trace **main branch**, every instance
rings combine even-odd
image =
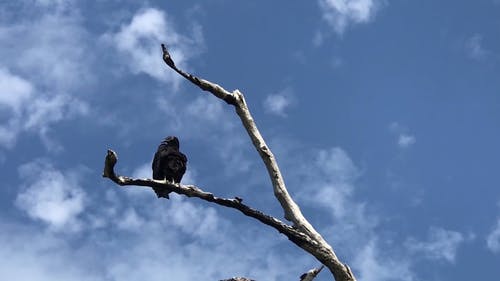
[[[233,199],[218,197],[193,185],[183,185],[176,183],[172,183],[165,180],[141,179],[137,179],[129,177],[117,175],[114,169],[118,159],[116,152],[112,150],[108,150],[105,159],[105,163],[103,173],[103,177],[108,178],[120,186],[137,186],[150,187],[161,191],[166,194],[172,192],[190,197],[194,197],[226,207],[238,210],[245,215],[255,219],[275,229],[286,236],[291,241],[298,246],[304,249],[312,249],[317,246],[316,242],[307,235],[295,228],[284,223],[278,219],[250,207],[242,203],[242,199],[237,197]]]
[[[129,177],[117,175],[114,169],[118,159],[117,154],[112,150],[108,150],[105,160],[103,173],[103,177],[108,178],[120,186],[138,186],[149,187],[165,191],[161,193],[173,192],[184,195],[188,197],[194,197],[223,206],[238,210],[242,213],[259,221],[275,229],[286,236],[291,241],[298,246],[313,255],[322,263],[328,267],[337,281],[356,281],[348,266],[341,263],[338,260],[332,253],[331,248],[326,248],[322,245],[300,230],[292,226],[287,225],[278,219],[250,207],[242,203],[242,199],[237,197],[232,199],[217,197],[193,185],[184,185],[163,181],[148,179],[137,179]],[[311,275],[310,279],[316,277]]]
[[[339,261],[332,248],[314,228],[303,215],[299,207],[292,198],[287,189],[275,157],[262,136],[251,114],[243,94],[238,90],[230,92],[219,85],[204,79],[199,78],[180,69],[176,65],[165,45],[162,44],[163,56],[164,62],[171,68],[185,78],[203,90],[209,92],[218,98],[233,106],[248,134],[255,148],[261,157],[265,165],[271,180],[273,187],[274,194],[283,209],[285,218],[293,223],[293,228],[307,236],[312,243],[307,243],[299,246],[313,255],[321,262],[329,268],[337,281],[354,281],[356,280],[349,267]]]

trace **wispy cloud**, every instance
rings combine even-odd
[[[76,255],[68,244],[54,236],[49,232],[40,231],[40,229],[30,226],[13,224],[0,218],[0,226],[2,230],[0,233],[0,242],[3,246],[0,252],[0,258],[3,262],[0,265],[0,277],[15,280],[34,280],[41,281],[60,280],[93,281],[102,280],[102,276],[96,276],[94,272],[89,268],[79,267],[76,262],[69,257]],[[82,260],[90,257],[81,254],[77,254]],[[64,264],[64,270],[59,270],[61,264]]]
[[[358,169],[354,164],[345,151],[338,147],[327,150],[322,150],[318,152],[314,164],[316,172],[311,171],[316,178],[315,183],[318,187],[315,193],[302,196],[309,196],[310,200],[315,203],[331,210],[336,220],[345,218],[345,216],[350,214],[351,197],[354,190],[353,182],[359,175]],[[321,181],[317,179],[322,179]]]
[[[323,18],[338,34],[342,34],[350,24],[368,23],[372,19],[380,6],[384,2],[377,0],[319,0],[319,5],[321,9]]]
[[[72,234],[48,232],[37,226],[6,225],[0,216],[0,243],[4,246],[0,252],[0,258],[7,258],[5,263],[0,264],[0,275],[29,280],[101,280],[103,276],[111,280],[164,280],[164,276],[177,280],[188,280],[203,279],[218,280],[235,275],[248,276],[258,280],[268,280],[273,281],[296,278],[299,273],[287,270],[298,263],[311,263],[312,259],[304,255],[283,255],[282,240],[274,238],[279,234],[262,229],[260,225],[244,224],[235,223],[226,219],[214,207],[201,205],[189,199],[174,195],[169,201],[136,196],[117,200],[96,197],[97,202],[88,202],[93,206],[86,212],[79,212],[82,221],[89,222],[89,214],[96,211],[103,222],[92,225],[99,227],[90,231],[81,232],[78,239],[78,251],[67,241],[72,239]],[[106,253],[96,260],[95,252]],[[29,239],[33,232],[37,233],[35,239]],[[93,227],[88,222],[81,227]],[[64,267],[53,266],[60,263],[65,263]],[[235,254],[238,256],[238,263],[234,263]],[[74,278],[66,277],[70,273],[75,274]],[[35,274],[42,274],[39,279]]]
[[[435,260],[443,260],[451,263],[455,262],[459,246],[468,240],[473,239],[473,236],[465,237],[462,233],[437,227],[431,227],[429,230],[428,241],[419,241],[414,238],[409,238],[405,243],[409,250],[415,253],[419,253],[424,254],[427,258]]]
[[[291,89],[286,89],[277,93],[268,95],[264,101],[263,105],[266,112],[277,115],[282,117],[286,117],[286,111],[295,101]]]
[[[202,119],[208,122],[219,122],[221,117],[223,114],[223,106],[222,102],[214,97],[210,96],[199,96],[195,98],[193,96],[193,101],[187,105],[186,110],[189,115],[194,118]]]
[[[138,11],[129,22],[123,23],[117,32],[110,32],[103,35],[103,39],[114,46],[119,52],[121,61],[129,68],[132,73],[144,73],[158,80],[172,84],[176,87],[182,78],[176,73],[172,71],[167,71],[167,68],[161,59],[161,50],[160,43],[166,43],[172,56],[180,67],[185,67],[188,59],[193,56],[199,53],[203,47],[203,39],[200,26],[194,25],[192,33],[190,37],[184,36],[177,32],[172,21],[169,20],[167,15],[163,10],[152,8],[148,8],[143,10]]]
[[[9,70],[4,68],[0,68],[0,104],[9,108],[15,112],[19,112],[22,105],[27,100],[31,98],[33,91],[33,87],[30,82],[18,76],[12,74]]]
[[[35,0],[34,2],[39,5],[44,6],[59,6],[59,7],[71,4],[75,0]]]
[[[482,35],[478,34],[474,34],[474,35],[467,39],[465,45],[466,50],[469,56],[474,59],[481,59],[488,55],[488,51],[484,49],[482,39],[483,41],[483,39]]]
[[[500,253],[500,218],[497,222],[496,226],[494,226],[492,230],[488,235],[486,239],[486,241],[488,249],[495,253]]]
[[[364,281],[382,281],[397,280],[410,281],[415,280],[414,273],[410,270],[411,264],[409,260],[398,258],[392,258],[385,255],[377,248],[377,244],[373,239],[362,248],[354,261],[358,269],[359,275],[359,280]]]
[[[48,133],[51,125],[66,119],[79,115],[85,115],[88,111],[88,107],[86,103],[78,99],[67,95],[59,94],[49,94],[41,93],[27,80],[19,76],[15,75],[5,68],[0,70],[0,105],[9,108],[8,117],[5,123],[0,124],[0,132],[3,132],[0,137],[0,145],[9,148],[13,147],[20,133],[26,131],[31,131],[38,132],[49,149]]]
[[[89,71],[93,56],[87,50],[88,37],[87,32],[81,26],[78,15],[63,7],[70,6],[70,2],[56,1],[51,4],[45,0],[45,4],[15,11],[7,10],[3,11],[4,15],[10,15],[14,13],[26,13],[30,15],[15,23],[5,22],[0,29],[0,41],[9,43],[0,45],[0,54],[3,58],[0,67],[0,104],[10,109],[7,115],[6,122],[0,125],[0,131],[5,132],[0,139],[0,145],[7,147],[13,147],[19,134],[26,131],[38,133],[48,148],[54,148],[53,144],[48,135],[52,124],[87,113],[88,107],[81,97],[69,94],[74,90],[84,86],[93,79],[92,71]]]
[[[80,18],[77,13],[70,13],[71,9],[61,11],[59,6],[50,6],[30,13],[31,17],[26,17],[21,21],[4,25],[0,30],[0,39],[9,43],[1,46],[0,51],[3,57],[4,67],[8,67],[38,86],[49,89],[49,93],[55,91],[60,93],[89,83],[93,78],[93,72],[89,70],[94,58],[88,48],[89,34],[82,25]],[[15,36],[20,34],[24,36]]]
[[[136,212],[134,208],[128,208],[122,214],[122,218],[117,221],[117,225],[120,229],[132,231],[136,231],[140,229],[141,229],[145,222],[143,218]]]
[[[352,261],[351,265],[358,274],[359,279],[365,281],[404,280],[410,281],[415,279],[415,274],[411,269],[412,262],[411,257],[403,254],[394,254],[402,249],[389,249],[381,250],[380,244],[384,239],[374,230],[381,224],[381,218],[375,213],[367,211],[367,203],[356,199],[356,182],[363,172],[356,166],[346,151],[338,147],[318,151],[312,153],[313,159],[307,157],[293,160],[304,165],[292,170],[300,179],[294,179],[292,184],[308,188],[302,188],[296,195],[301,205],[314,209],[319,208],[326,213],[323,222],[318,227],[326,238],[333,241],[334,245],[342,245],[343,251],[347,251]]]
[[[14,75],[8,70],[4,68],[0,68],[0,111],[2,108],[9,110],[10,120],[0,125],[0,145],[7,147],[12,147],[16,139],[20,124],[20,116],[22,113],[23,105],[27,103],[25,102],[32,97],[33,87],[30,82],[18,76]]]
[[[412,145],[416,142],[416,138],[412,135],[403,134],[403,133],[399,135],[398,140],[397,142],[399,147],[404,148],[406,148]]]
[[[396,122],[394,122],[390,124],[389,129],[393,134],[397,136],[397,140],[396,142],[399,147],[403,149],[408,148],[416,143],[416,137],[408,132],[409,131],[407,128]]]
[[[71,173],[64,173],[56,169],[51,165],[44,161],[38,160],[33,162],[22,165],[19,169],[20,176],[25,182],[21,187],[18,195],[16,199],[16,205],[27,213],[31,218],[42,221],[48,225],[54,230],[74,231],[79,229],[80,225],[78,218],[85,208],[86,194],[79,185],[77,177]]]

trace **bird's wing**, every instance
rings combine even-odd
[[[178,159],[176,160],[181,164],[177,171],[175,171],[174,179],[176,183],[177,182],[180,183],[184,174],[185,174],[186,170],[187,157],[182,153],[178,151],[175,151],[177,152],[170,154],[173,156]]]
[[[152,164],[153,175],[153,179],[162,180],[164,176],[161,175],[163,174],[160,168],[160,161],[161,157],[160,152],[156,152],[154,156],[154,158]]]

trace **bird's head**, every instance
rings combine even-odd
[[[169,136],[165,138],[163,142],[164,143],[168,146],[170,147],[174,147],[178,149],[179,147],[179,141],[177,137],[173,136]]]

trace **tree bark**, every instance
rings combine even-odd
[[[103,175],[121,186],[133,185],[150,187],[180,194],[190,197],[194,197],[223,206],[238,210],[247,216],[254,218],[284,234],[288,239],[301,248],[312,255],[325,266],[329,269],[336,281],[357,281],[348,265],[341,262],[328,242],[320,235],[303,215],[299,207],[292,198],[287,189],[282,175],[274,155],[259,131],[246,102],[243,94],[238,90],[229,92],[219,85],[185,72],[176,66],[166,47],[162,44],[164,62],[171,68],[185,78],[203,90],[209,92],[218,98],[233,106],[257,151],[265,165],[272,183],[274,195],[282,207],[284,214],[284,218],[293,224],[289,225],[278,219],[243,204],[241,198],[236,197],[232,199],[217,197],[193,185],[184,185],[149,179],[137,179],[117,175],[114,170],[117,160],[117,155],[113,150],[108,150],[105,160]],[[309,271],[301,276],[301,281],[308,281],[313,280],[323,267]]]

